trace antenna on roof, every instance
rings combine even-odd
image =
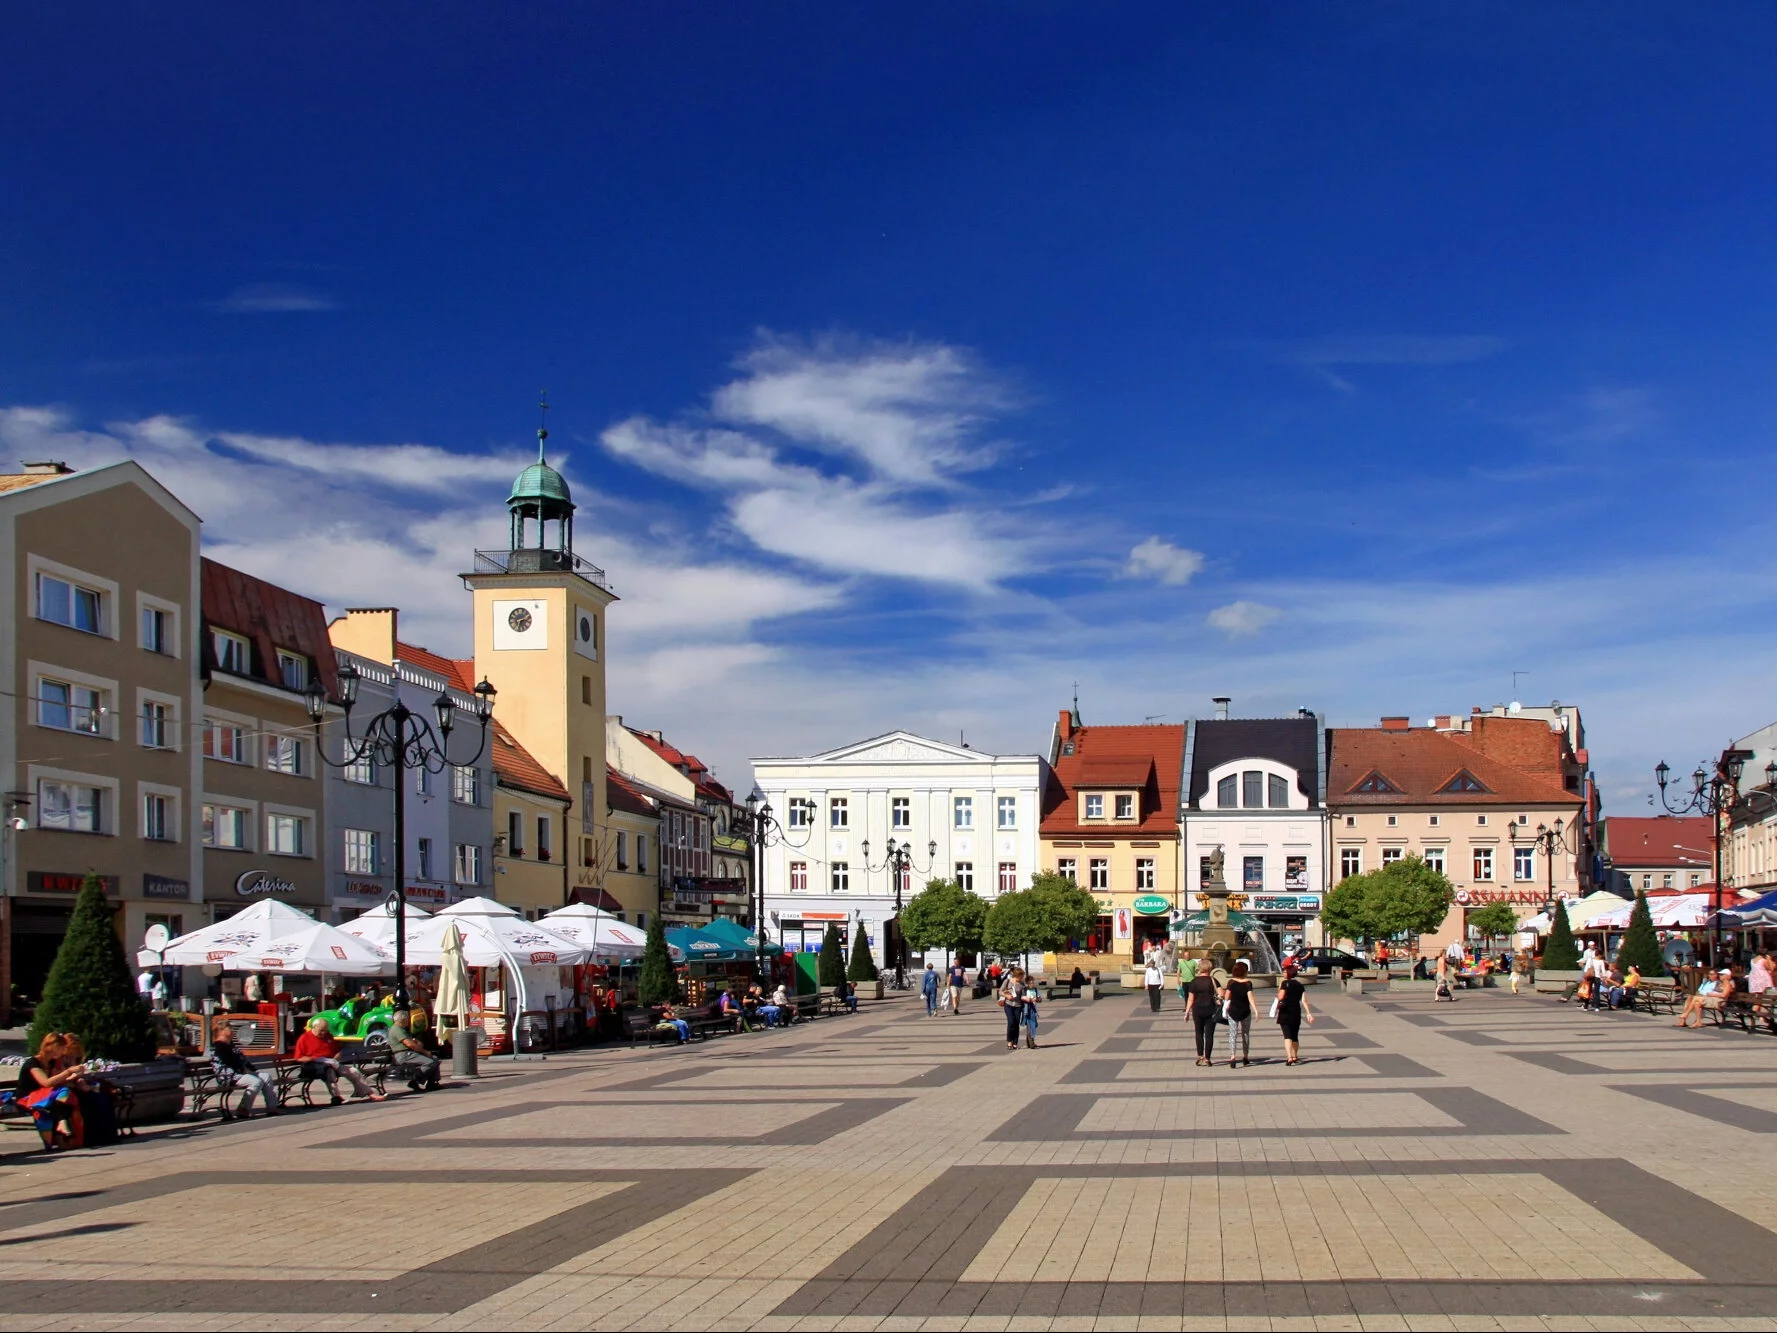
[[[1144,715],[1144,725],[1159,722],[1165,718],[1165,713],[1148,715]]]
[[[1511,699],[1515,701],[1519,698],[1518,683],[1519,677],[1531,673],[1526,670],[1515,670],[1511,672]]]

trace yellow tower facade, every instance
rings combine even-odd
[[[507,501],[512,523],[509,550],[475,552],[475,568],[462,577],[474,595],[474,672],[496,686],[496,717],[515,739],[569,790],[574,802],[568,818],[569,838],[560,853],[568,858],[570,886],[583,888],[607,823],[605,779],[605,612],[616,599],[601,570],[575,555],[572,548],[573,505],[566,481],[543,456],[547,432],[539,429],[539,459],[520,474]]]

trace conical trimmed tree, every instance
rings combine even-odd
[[[644,1005],[661,1004],[676,1001],[679,995],[678,979],[670,957],[661,918],[656,914],[650,922],[647,931],[638,986],[639,998]]]
[[[29,1048],[35,1050],[46,1032],[72,1032],[80,1038],[88,1056],[129,1062],[153,1060],[158,1045],[150,1011],[138,993],[98,875],[87,875],[50,972],[27,1037]]]
[[[1551,927],[1543,952],[1540,967],[1548,971],[1577,971],[1580,966],[1580,955],[1572,934],[1565,907],[1565,900],[1559,900],[1557,904]]]
[[[1644,978],[1663,976],[1666,972],[1662,950],[1651,919],[1651,912],[1644,892],[1638,892],[1624,939],[1619,949],[1616,960],[1626,971],[1631,966],[1638,968]]]
[[[871,952],[867,935],[861,923],[856,928],[850,960],[846,975],[848,980],[855,982],[873,982],[879,979],[878,969]]]
[[[845,980],[845,969],[846,965],[844,945],[836,922],[829,922],[823,938],[818,960],[818,977],[821,987],[833,987]]]

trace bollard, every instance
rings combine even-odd
[[[479,1034],[476,1030],[459,1028],[452,1033],[452,1077],[475,1077],[478,1072],[478,1042]]]

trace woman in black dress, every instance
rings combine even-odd
[[[1247,979],[1249,969],[1246,960],[1234,962],[1232,975],[1222,992],[1229,1028],[1230,1069],[1243,1062],[1250,1067],[1250,1039],[1253,1014],[1252,1001],[1253,983]]]
[[[1213,977],[1206,971],[1199,971],[1185,987],[1186,1006],[1185,1017],[1194,1027],[1196,1047],[1196,1066],[1213,1065],[1213,1048],[1219,1013],[1218,991]]]
[[[1314,1019],[1305,997],[1305,987],[1296,977],[1294,969],[1288,969],[1280,986],[1277,1007],[1277,1021],[1282,1033],[1286,1056],[1286,1065],[1299,1065],[1299,1037],[1301,1024],[1304,1018],[1312,1025]]]

